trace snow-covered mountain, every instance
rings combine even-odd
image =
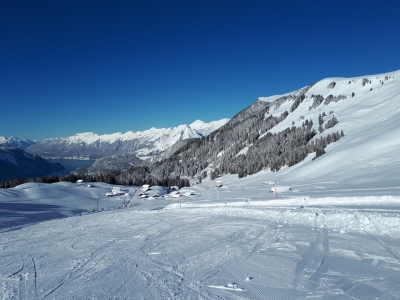
[[[0,146],[0,181],[5,181],[14,179],[19,178],[25,178],[36,177],[46,175],[64,170],[62,166],[58,164],[53,164],[48,162],[39,156],[30,154],[26,152],[20,148]]]
[[[306,174],[309,179],[325,178],[331,180],[344,180],[347,176],[349,167],[359,175],[372,173],[377,174],[386,170],[400,167],[400,70],[383,74],[362,76],[353,78],[328,78],[286,94],[260,98],[254,103],[233,117],[226,125],[215,131],[201,141],[192,141],[165,162],[156,165],[152,171],[159,176],[172,173],[176,175],[194,177],[213,175],[236,174],[242,177],[270,170],[265,176],[301,182]],[[370,174],[371,181],[374,175]]]
[[[99,135],[91,132],[79,133],[73,136],[69,137],[49,139],[39,142],[29,147],[27,151],[31,153],[40,155],[46,158],[94,159],[126,153],[134,154],[143,159],[149,158],[163,152],[179,141],[192,138],[199,138],[207,135],[225,124],[230,119],[222,119],[222,120],[206,123],[199,120],[189,125],[181,125],[171,128],[153,128],[140,132],[135,132],[129,131],[125,133],[119,133]]]
[[[337,131],[343,131],[345,136],[325,148],[326,154],[313,161],[314,155],[309,155],[297,165],[290,168],[284,168],[273,176],[279,180],[302,181],[305,176],[310,180],[316,180],[320,178],[339,181],[346,184],[351,180],[361,181],[360,176],[372,183],[376,180],[376,176],[384,176],[388,171],[400,168],[400,70],[383,74],[362,76],[353,78],[326,78],[311,86],[304,95],[304,100],[292,111],[295,105],[294,96],[297,92],[291,93],[280,99],[287,99],[281,103],[277,100],[272,102],[270,114],[279,115],[284,111],[290,112],[284,120],[272,128],[269,132],[277,133],[291,126],[301,127],[305,120],[312,119],[314,123],[313,127],[318,132],[314,140],[324,137]],[[318,130],[318,117],[324,113],[327,115],[322,118],[322,129],[334,115],[338,122],[334,127],[325,129],[321,134]],[[260,98],[261,101],[271,101],[267,98]],[[350,179],[349,170],[351,170],[352,179]],[[388,182],[396,178],[387,178]]]
[[[189,126],[202,136],[206,136],[226,124],[226,123],[230,120],[225,118],[218,121],[213,121],[209,123],[206,123],[200,120],[197,120],[189,125]]]
[[[0,146],[7,146],[25,149],[32,145],[36,143],[36,141],[30,140],[25,140],[27,139],[22,140],[13,136],[9,138],[2,136],[0,136]]]

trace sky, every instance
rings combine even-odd
[[[94,132],[98,134],[132,131],[142,131],[152,127],[163,128],[193,123],[197,118],[205,122],[232,117],[260,97],[286,93],[328,77],[350,77],[384,73],[400,69],[400,0],[307,1],[218,1],[161,1],[155,0],[133,1],[52,1],[25,1],[1,0],[0,6],[0,136],[39,140],[68,136],[84,132]]]

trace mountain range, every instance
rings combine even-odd
[[[36,143],[38,141],[30,140],[23,139],[25,140],[23,140],[13,136],[9,138],[2,136],[0,136],[0,146],[14,147],[17,148],[25,149],[32,145]]]
[[[261,172],[266,172],[276,178],[281,177],[286,180],[290,178],[292,182],[300,181],[304,177],[317,179],[323,177],[336,182],[345,180],[349,167],[355,175],[377,174],[386,170],[400,167],[400,71],[376,75],[370,75],[351,78],[328,78],[286,94],[260,98],[251,105],[237,114],[227,123],[204,138],[189,141],[166,159],[153,163],[149,170],[149,180],[156,178],[163,180],[170,176],[186,176],[190,178],[196,177],[200,180],[208,177],[212,179],[225,174],[238,174],[239,178]],[[128,183],[137,177],[133,169],[121,173],[116,178],[117,182]]]
[[[347,170],[351,166],[353,174],[363,175],[400,167],[400,104],[400,71],[376,75],[369,75],[351,78],[334,77],[325,79],[285,94],[259,98],[251,105],[240,112],[231,119],[225,119],[207,124],[200,121],[172,128],[157,129],[153,128],[142,132],[133,132],[99,135],[92,133],[82,133],[71,137],[45,140],[28,146],[26,151],[48,158],[102,159],[92,173],[102,172],[103,169],[114,172],[123,169],[113,180],[123,184],[135,184],[135,180],[146,173],[144,180],[152,180],[151,184],[157,184],[172,176],[177,178],[183,176],[200,180],[208,177],[212,179],[225,174],[236,174],[240,177],[249,176],[262,171],[272,173],[274,177],[290,178],[292,182],[300,179],[306,174],[308,178],[319,178],[323,176],[330,180],[344,180]],[[140,164],[138,159],[158,158],[150,160],[135,173],[134,165]],[[117,170],[113,161],[118,162]]]
[[[229,121],[229,119],[224,119],[207,123],[198,120],[189,125],[181,125],[171,128],[153,128],[140,132],[135,132],[129,131],[125,133],[119,133],[99,135],[91,132],[81,133],[68,137],[47,139],[31,145],[25,149],[30,153],[40,155],[45,158],[60,159],[94,159],[127,153],[134,154],[139,158],[143,160],[159,155],[170,148],[173,145],[180,141],[192,138],[201,138],[211,133]]]

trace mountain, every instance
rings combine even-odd
[[[182,125],[172,128],[164,128],[158,129],[154,128],[141,132],[132,132],[98,135],[92,132],[80,133],[70,137],[49,139],[39,142],[27,148],[28,152],[47,158],[91,159],[94,159],[127,153],[135,154],[139,159],[146,159],[160,154],[179,141],[192,138],[199,138],[207,135],[226,123],[230,119],[222,119],[222,120],[209,123],[205,123],[199,120],[196,121],[190,125]]]
[[[5,136],[0,136],[0,146],[5,146],[14,147],[18,148],[25,149],[32,145],[36,143],[36,141],[30,140],[22,140],[13,136],[9,138],[3,137]]]
[[[218,121],[213,121],[209,123],[206,123],[200,120],[197,120],[189,125],[189,126],[197,132],[202,136],[206,136],[210,134],[212,132],[216,130],[228,122],[230,120],[225,118]]]
[[[86,169],[79,169],[74,172],[78,173],[89,173],[87,174],[99,173],[106,174],[111,172],[118,171],[130,168],[136,166],[140,165],[144,162],[134,154],[126,153],[123,154],[115,155],[107,157],[103,157],[96,160],[92,166]]]
[[[64,168],[59,164],[53,164],[48,162],[39,156],[30,154],[26,152],[21,148],[9,147],[0,146],[0,181],[4,181],[11,180],[17,178],[28,178],[42,176],[57,172],[64,170]]]
[[[214,178],[219,175],[228,174],[238,174],[239,178],[263,171],[271,177],[300,182],[304,176],[316,180],[322,177],[332,180],[345,180],[350,166],[353,174],[374,177],[370,173],[377,174],[386,170],[400,167],[400,102],[400,71],[377,75],[371,75],[352,78],[328,78],[286,94],[260,98],[251,105],[240,112],[224,125],[204,138],[189,141],[166,159],[152,164],[151,173],[158,178],[165,178],[169,176],[208,177]],[[129,180],[130,172],[120,174],[118,180]]]

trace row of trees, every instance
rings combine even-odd
[[[141,186],[145,184],[149,184],[153,186],[163,186],[165,187],[178,186],[179,188],[191,186],[189,180],[181,178],[178,176],[171,175],[161,180],[152,176],[151,175],[148,167],[136,167],[123,172],[116,172],[105,174],[81,174],[77,175],[72,173],[67,175],[57,176],[58,175],[35,177],[36,178],[22,179],[19,178],[8,181],[0,182],[0,188],[11,188],[28,182],[47,183],[52,183],[64,181],[71,182],[76,182],[80,179],[86,182],[101,182],[119,185],[128,185]]]

